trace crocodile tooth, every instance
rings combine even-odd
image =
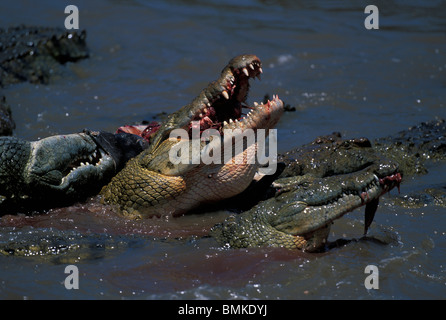
[[[261,67],[259,67],[259,72],[262,73],[263,73],[263,71]]]
[[[377,175],[375,173],[374,175],[374,179],[376,183],[379,183],[379,179]]]
[[[225,120],[223,123],[223,126],[229,125],[228,124]]]
[[[229,99],[229,95],[227,91],[223,91],[222,94],[228,101]]]
[[[257,107],[258,105],[258,103],[256,102],[254,102],[254,106]]]
[[[201,114],[200,112],[199,117],[202,118],[203,116],[202,112]]]
[[[233,120],[231,119],[229,119],[229,123],[233,123]]]
[[[249,65],[252,70],[254,70],[255,69],[253,64],[252,63]]]
[[[203,110],[203,112],[207,114],[208,113],[208,109],[205,107]]]
[[[89,162],[93,162],[93,157],[90,155],[89,154],[88,159],[91,161]]]
[[[211,106],[210,102],[208,102],[207,105],[209,108]]]
[[[249,73],[246,67],[245,66],[242,70],[244,74],[248,77],[249,77]]]

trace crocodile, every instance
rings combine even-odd
[[[428,172],[426,164],[430,162],[446,161],[446,122],[443,118],[430,121],[420,123],[396,134],[387,137],[379,138],[374,141],[374,147],[376,151],[382,154],[386,154],[400,163],[401,170],[403,170],[404,174],[413,176],[425,174]]]
[[[210,233],[222,245],[238,248],[258,246],[269,246],[303,250],[311,252],[320,250],[325,247],[330,229],[330,225],[345,214],[365,204],[365,219],[364,236],[372,222],[379,203],[379,197],[401,183],[402,178],[396,162],[381,157],[374,151],[369,140],[365,138],[345,140],[341,139],[340,133],[331,135],[319,137],[313,142],[279,156],[280,161],[284,163],[285,167],[281,174],[269,188],[268,198],[260,202],[251,209],[240,214],[232,215],[222,223],[215,226]]]
[[[52,136],[36,141],[28,141],[15,137],[0,137],[0,207],[2,215],[8,213],[19,211],[24,212],[41,210],[57,206],[66,206],[78,201],[82,201],[87,197],[98,193],[101,187],[111,180],[112,176],[122,168],[128,160],[147,148],[148,143],[140,137],[126,133],[113,134],[105,132],[94,132],[85,129],[82,133]]]
[[[445,119],[438,119],[421,123],[411,127],[394,135],[377,139],[374,142],[374,149],[381,154],[385,154],[399,163],[401,172],[405,175],[414,177],[428,173],[428,167],[446,160],[446,123]],[[414,208],[432,205],[446,207],[446,184],[443,183],[438,185],[429,187],[423,190],[418,190],[402,195],[393,198],[393,203],[400,206],[410,208]]]
[[[51,77],[58,73],[60,69],[59,65],[69,62],[75,62],[88,57],[89,53],[86,44],[86,31],[67,30],[61,28],[39,27],[20,25],[3,29],[0,28],[0,87],[27,81],[33,83],[40,83],[45,84],[49,83]]]
[[[112,180],[101,192],[105,203],[117,204],[124,215],[129,218],[136,219],[166,216],[180,216],[204,203],[215,202],[237,195],[249,186],[257,170],[257,164],[255,160],[257,141],[248,142],[241,151],[229,150],[234,156],[226,162],[221,158],[208,164],[202,161],[201,156],[214,143],[219,142],[219,148],[223,149],[228,130],[232,132],[238,129],[241,135],[250,128],[255,134],[259,128],[267,131],[275,126],[283,112],[283,103],[277,96],[263,104],[255,104],[246,116],[242,116],[242,110],[245,105],[249,88],[249,79],[259,77],[262,72],[260,59],[254,55],[241,55],[230,60],[218,79],[212,82],[190,103],[168,117],[150,140],[149,148],[127,163],[126,167],[115,176]],[[170,150],[179,144],[187,145],[189,159],[178,164],[172,162]],[[204,139],[202,134],[211,129],[217,134],[214,139]],[[175,129],[182,129],[186,136],[179,138],[171,136]],[[194,154],[194,140],[200,143],[200,150]],[[227,150],[220,150],[222,157]],[[198,155],[198,161],[192,161]]]

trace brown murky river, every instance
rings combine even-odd
[[[71,3],[79,6],[80,28],[87,30],[90,58],[79,63],[67,65],[62,76],[53,78],[49,85],[18,84],[0,90],[11,106],[17,126],[14,135],[30,140],[57,134],[78,132],[85,128],[113,131],[119,126],[153,118],[161,112],[173,112],[193,99],[207,83],[215,79],[229,59],[241,53],[254,53],[263,60],[263,81],[252,81],[249,103],[261,100],[266,93],[276,93],[297,111],[285,113],[278,125],[279,152],[309,142],[317,136],[337,131],[348,137],[364,136],[372,139],[392,134],[424,121],[446,116],[446,5],[444,1],[374,1],[379,10],[379,30],[367,30],[364,26],[366,1],[327,2],[323,1],[192,1],[86,1],[76,0]],[[398,192],[394,190],[382,199],[369,235],[382,241],[357,241],[325,253],[313,254],[266,248],[230,250],[219,247],[211,238],[203,237],[212,225],[224,219],[229,212],[214,212],[161,221],[125,222],[95,202],[59,209],[35,217],[7,216],[0,219],[0,241],[8,241],[27,234],[75,231],[109,235],[140,235],[121,247],[64,260],[63,255],[59,258],[0,256],[0,299],[121,299],[445,299],[446,292],[446,208],[427,204],[421,208],[409,209],[393,205],[391,200]],[[0,28],[20,24],[64,27],[65,4],[48,0],[34,1],[0,1]],[[402,195],[428,186],[446,186],[446,164],[431,164],[427,176],[406,178],[401,187]],[[336,221],[329,238],[361,239],[363,230],[363,210],[357,210]],[[64,285],[66,265],[74,264],[79,269],[79,290],[67,290]],[[379,271],[379,289],[365,289],[365,267],[375,265]]]

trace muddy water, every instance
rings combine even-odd
[[[55,134],[78,132],[84,128],[114,131],[120,125],[156,118],[160,112],[171,112],[190,101],[209,81],[213,80],[231,57],[243,53],[255,53],[263,60],[263,81],[253,81],[249,102],[261,100],[265,93],[276,93],[297,110],[284,115],[278,126],[279,151],[308,142],[319,135],[339,131],[347,137],[365,136],[373,139],[391,134],[423,121],[446,116],[446,43],[445,2],[375,1],[380,11],[378,31],[364,28],[364,7],[370,3],[359,1],[332,2],[258,1],[225,1],[224,5],[216,1],[111,1],[95,1],[72,1],[79,7],[81,28],[87,29],[91,58],[76,64],[68,64],[64,72],[46,86],[25,83],[2,89],[12,107],[17,127],[15,135],[31,140]],[[167,221],[126,222],[119,219],[107,208],[102,208],[94,202],[65,209],[57,209],[38,217],[9,216],[1,219],[0,238],[4,241],[31,232],[49,233],[52,229],[117,235],[134,234],[142,236],[125,247],[56,260],[47,258],[0,257],[0,298],[84,298],[275,299],[338,298],[405,299],[446,298],[446,231],[445,208],[429,205],[416,209],[407,209],[391,205],[395,190],[383,200],[368,235],[381,241],[361,240],[323,254],[310,254],[274,249],[227,250],[218,246],[210,238],[192,237],[204,235],[212,224],[227,216],[228,212],[215,212]],[[0,27],[22,23],[63,27],[65,17],[63,5],[50,1],[18,1],[0,3]],[[433,185],[446,185],[445,164],[431,164],[428,176],[406,178],[402,186],[402,194]],[[340,238],[361,239],[363,213],[358,210],[336,222],[330,235],[331,241]],[[79,290],[66,290],[64,284],[66,265],[75,263],[80,273]],[[365,289],[366,265],[376,265],[379,271],[379,289]]]

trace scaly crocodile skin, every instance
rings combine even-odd
[[[263,129],[267,130],[275,126],[283,112],[283,102],[276,97],[264,104],[256,104],[245,117],[242,117],[242,107],[244,107],[249,87],[249,78],[259,77],[262,71],[260,59],[253,55],[243,55],[232,59],[223,70],[219,79],[211,83],[188,105],[171,115],[155,135],[150,148],[128,163],[126,167],[112,179],[111,183],[101,191],[105,202],[119,205],[123,214],[128,217],[137,219],[158,216],[181,215],[203,203],[221,200],[235,195],[245,190],[252,181],[257,169],[257,162],[251,161],[256,155],[257,143],[246,146],[238,157],[244,157],[245,161],[237,162],[237,157],[233,157],[229,162],[218,164],[192,163],[174,165],[169,158],[169,152],[176,143],[186,143],[192,145],[192,140],[169,139],[170,133],[175,129],[183,129],[190,135],[198,122],[200,133],[207,129],[213,129],[219,132],[222,146],[224,138],[224,129],[258,130]],[[200,150],[206,147],[206,143],[201,142]]]

